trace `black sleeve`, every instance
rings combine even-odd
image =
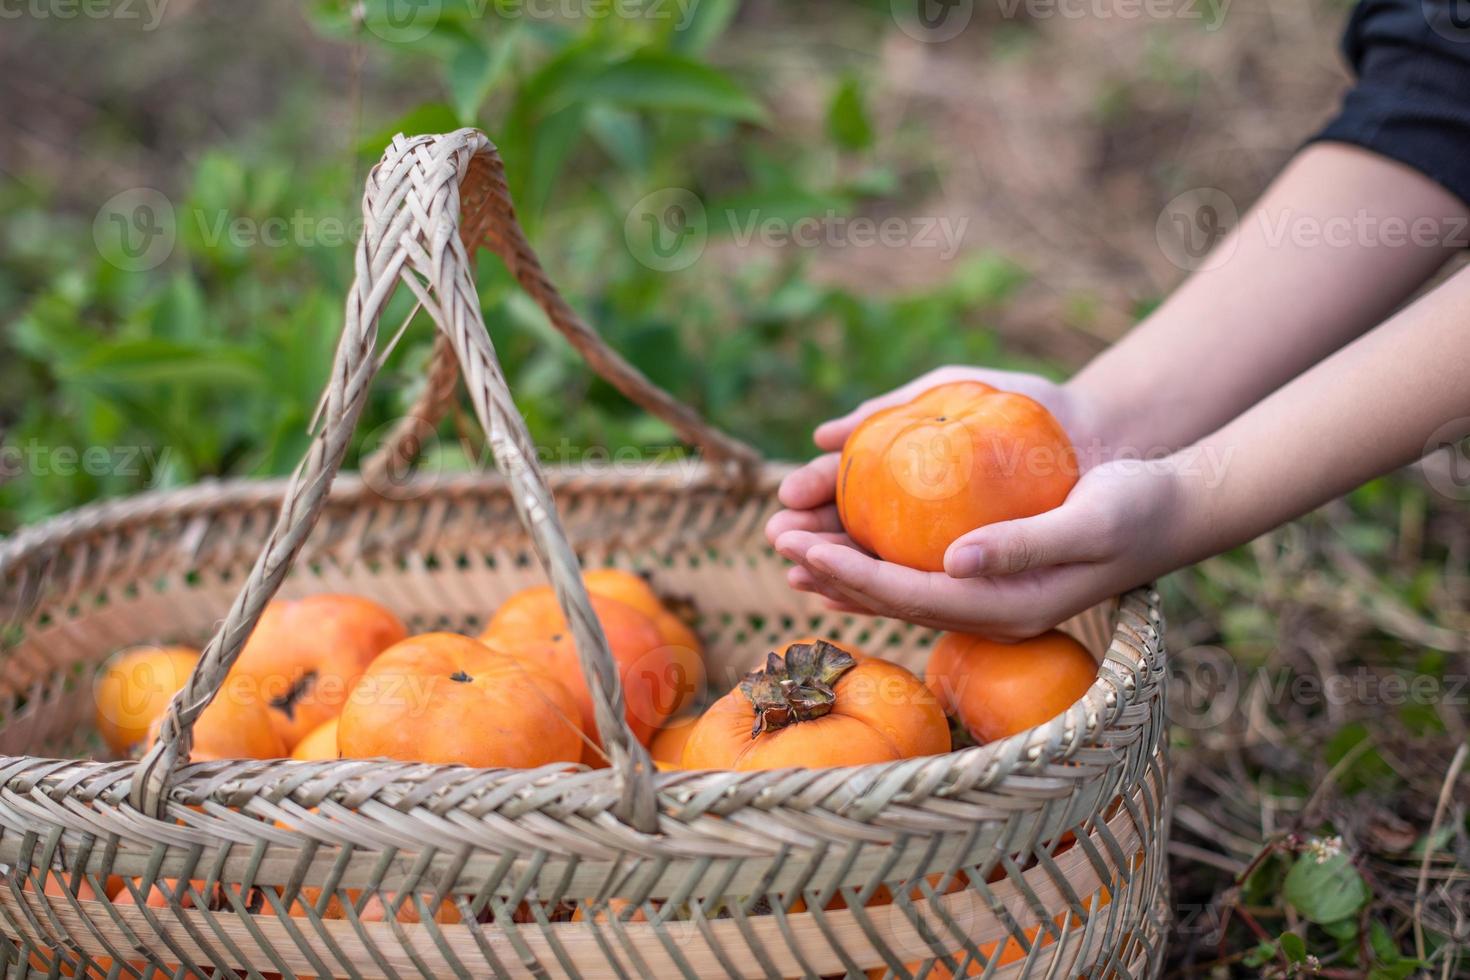
[[[1314,139],[1355,144],[1419,170],[1470,204],[1470,3],[1465,0],[1360,0],[1350,19],[1343,43],[1344,52],[1357,77],[1357,85],[1346,95],[1339,115]]]

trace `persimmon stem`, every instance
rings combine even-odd
[[[751,735],[752,739],[799,722],[814,720],[830,713],[836,704],[835,683],[858,662],[847,652],[826,641],[818,640],[809,643],[794,644],[788,648],[785,657],[770,651],[764,670],[751,672],[740,682],[739,689],[752,703],[755,709],[755,720]]]
[[[282,711],[288,720],[294,720],[294,712],[296,706],[312,688],[317,678],[317,673],[314,669],[304,672],[283,694],[269,700],[269,707]]]

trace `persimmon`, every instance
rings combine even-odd
[[[685,746],[683,768],[744,770],[855,765],[949,752],[949,727],[936,699],[918,678],[900,666],[875,657],[857,657],[824,640],[791,643],[782,651],[769,653],[765,670],[753,672],[709,709],[694,727]]]
[[[1061,504],[1078,480],[1077,456],[1064,429],[1045,407],[1028,397],[975,381],[959,381],[933,387],[908,403],[878,411],[863,421],[846,440],[839,465],[835,502],[843,525],[854,542],[885,560],[925,571],[942,571],[945,552],[953,540],[983,525],[1036,515]]]
[[[402,621],[384,606],[364,598],[347,595],[323,594],[296,600],[276,600],[267,606],[232,669],[232,674],[253,679],[270,708],[271,721],[290,751],[304,736],[340,712],[354,684],[377,655],[408,635]]]
[[[94,690],[96,727],[112,752],[118,755],[127,755],[146,737],[149,727],[166,708],[175,693],[184,686],[199,658],[199,650],[180,646],[140,646],[121,651],[111,657],[97,679]]]
[[[1053,630],[1027,641],[1006,644],[967,634],[947,633],[935,645],[926,668],[926,682],[947,713],[955,715],[977,741],[986,742],[1021,732],[1057,716],[1085,694],[1097,676],[1097,662],[1080,643],[1060,631]]]
[[[291,751],[291,758],[299,760],[326,760],[340,758],[338,743],[339,716],[330,719],[317,727],[301,739]]]
[[[690,735],[699,719],[698,715],[690,714],[671,720],[655,734],[649,744],[650,755],[656,766],[661,770],[675,770],[681,768],[684,749]]]
[[[581,727],[591,741],[583,750],[582,762],[594,766],[605,764],[600,751],[591,695],[582,672],[573,635],[550,587],[543,587],[516,594],[495,613],[480,640],[527,663],[543,667],[564,683],[576,701]],[[677,700],[671,687],[673,654],[653,620],[628,604],[593,593],[591,603],[619,668],[624,690],[626,717],[635,736],[645,744],[669,716]]]
[[[577,762],[582,750],[578,702],[548,667],[458,634],[439,632],[410,637],[385,650],[364,673],[341,713],[337,743],[343,757],[393,759],[485,767],[529,768],[556,762]]]
[[[671,674],[667,683],[673,694],[673,702],[668,713],[671,718],[699,699],[706,684],[706,672],[701,643],[692,628],[679,616],[668,608],[646,580],[638,574],[620,569],[605,568],[585,571],[582,577],[589,593],[622,602],[651,618],[672,653]]]
[[[194,762],[228,759],[266,759],[288,757],[289,751],[272,722],[272,713],[263,701],[255,684],[232,674],[195,722],[189,758]],[[150,746],[158,737],[163,719],[161,714],[150,727],[146,741]]]

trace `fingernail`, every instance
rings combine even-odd
[[[966,546],[958,549],[950,555],[945,564],[947,573],[952,577],[973,577],[979,574],[983,566],[984,553],[979,546]]]

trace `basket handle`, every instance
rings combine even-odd
[[[655,832],[658,814],[649,756],[627,725],[620,676],[583,584],[577,559],[563,529],[530,436],[511,397],[482,316],[466,242],[484,238],[548,309],[603,359],[598,371],[610,370],[650,400],[678,404],[610,352],[566,306],[550,284],[516,223],[497,151],[484,133],[466,128],[443,136],[396,137],[368,178],[363,200],[365,229],[355,254],[355,279],[346,303],[344,327],[311,445],[288,485],[277,521],[254,566],[192,674],[163,715],[159,738],[136,765],[128,793],[134,806],[155,818],[164,812],[171,783],[189,757],[194,723],[218,692],[267,603],[275,595],[324,506],[332,480],[339,471],[377,366],[378,319],[399,280],[413,291],[440,330],[438,343],[462,366],[470,400],[489,437],[496,465],[511,486],[514,503],[572,630],[581,667],[592,696],[596,725],[622,787],[615,814],[639,831]],[[688,409],[670,413],[695,442],[745,466],[755,453],[703,425]],[[463,235],[455,234],[461,218],[461,182],[466,186]],[[439,372],[434,392],[453,391]]]
[[[493,151],[471,157],[461,187],[460,238],[470,255],[480,243],[498,256],[519,284],[594,371],[634,403],[671,426],[684,442],[699,449],[710,460],[726,464],[731,476],[742,486],[752,483],[763,458],[755,448],[709,424],[698,413],[655,384],[608,345],[566,302],[545,272],[517,220],[501,158]],[[453,348],[441,335],[433,348],[426,389],[404,418],[393,427],[375,452],[360,465],[366,483],[373,488],[386,486],[418,456],[422,434],[435,428],[452,403],[459,375]]]

